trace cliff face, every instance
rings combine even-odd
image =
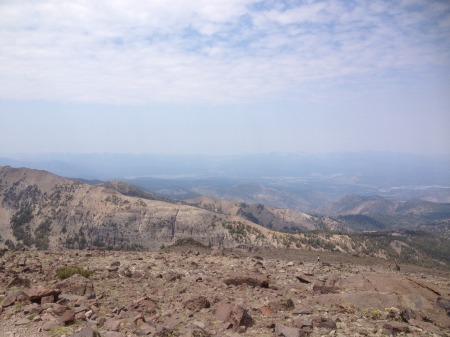
[[[260,227],[241,217],[230,216],[191,206],[124,195],[113,189],[76,182],[46,172],[21,168],[0,167],[0,233],[3,244],[16,244],[44,248],[81,248],[92,245],[113,248],[158,248],[162,245],[170,244],[181,238],[190,237],[206,245],[231,247],[241,244],[264,245],[273,243],[265,228]]]

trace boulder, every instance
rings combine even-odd
[[[75,314],[73,310],[69,309],[65,311],[60,318],[60,321],[65,325],[67,325],[74,322],[75,320]]]
[[[172,282],[176,280],[181,280],[181,279],[183,275],[181,274],[170,271],[166,273],[164,277],[167,282]]]
[[[299,337],[303,336],[302,332],[300,329],[296,328],[288,327],[282,324],[277,324],[275,327],[275,336],[280,337]]]
[[[8,283],[7,288],[16,287],[20,287],[25,288],[29,287],[31,283],[29,279],[25,278],[21,278],[21,277],[16,276]]]
[[[445,310],[448,316],[449,315],[450,317],[450,301],[449,299],[445,299],[442,297],[438,297],[436,303],[439,307]]]
[[[218,306],[215,311],[215,315],[216,319],[220,320],[226,323],[230,323],[229,327],[238,332],[241,326],[246,328],[253,325],[253,319],[248,313],[246,309],[238,305],[233,304],[228,302],[221,302]]]
[[[53,289],[40,286],[38,287],[31,288],[25,291],[31,302],[37,303],[41,303],[41,299],[44,297],[49,297],[53,298],[53,302],[57,299],[60,292],[58,289]]]
[[[383,328],[385,329],[388,334],[393,334],[394,336],[398,334],[399,333],[407,333],[411,332],[409,325],[405,323],[390,321],[391,322],[386,322],[383,324]]]
[[[146,314],[154,314],[157,312],[158,306],[157,302],[147,296],[144,296],[134,301],[132,305],[132,308],[140,312],[142,312]]]
[[[120,326],[121,322],[120,320],[113,318],[111,318],[106,320],[103,326],[104,329],[110,331],[119,331]]]
[[[308,284],[313,283],[313,280],[304,274],[301,274],[294,276],[302,283]]]
[[[267,288],[269,287],[269,281],[267,276],[263,274],[257,273],[250,273],[246,274],[236,273],[231,273],[224,281],[225,284],[230,285],[234,285],[236,286],[244,284],[254,287],[258,287]]]
[[[273,301],[269,303],[269,307],[274,311],[287,311],[291,310],[295,308],[294,302],[290,299],[280,299],[282,300],[274,301]]]
[[[100,337],[100,334],[92,328],[92,326],[88,324],[87,324],[80,330],[76,332],[72,335],[69,337]]]
[[[92,281],[78,274],[75,274],[70,277],[57,284],[56,288],[60,290],[61,292],[80,296],[84,296],[89,299],[92,299],[96,297],[94,290],[94,287]]]
[[[184,308],[194,311],[198,311],[205,308],[209,308],[210,307],[210,303],[207,298],[203,296],[198,296],[200,297],[193,298],[189,300],[184,303]]]

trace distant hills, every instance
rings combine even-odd
[[[408,200],[404,201],[392,200],[376,196],[365,196],[352,195],[344,197],[317,210],[321,214],[332,216],[337,220],[345,222],[348,226],[354,230],[371,230],[390,229],[407,228],[411,229],[418,228],[433,228],[434,231],[442,231],[442,234],[449,236],[448,227],[450,223],[450,203],[436,203],[420,200]]]
[[[170,199],[180,200],[206,196],[218,199],[240,200],[249,203],[259,203],[275,207],[295,209],[301,211],[313,211],[346,195],[381,196],[388,199],[401,200],[415,199],[435,202],[450,203],[450,155],[416,155],[397,153],[386,153],[368,152],[366,153],[334,153],[319,155],[300,153],[284,153],[233,155],[226,156],[186,155],[181,156],[169,155],[97,154],[73,154],[19,155],[0,158],[0,165],[47,170],[61,176],[91,180],[119,180],[134,184],[150,193]]]
[[[126,250],[156,249],[173,244],[180,239],[191,239],[212,247],[228,247],[248,250],[257,247],[278,247],[317,250],[335,250],[354,254],[380,257],[421,264],[432,264],[443,268],[450,265],[450,251],[448,205],[421,201],[401,202],[375,197],[348,196],[326,207],[330,216],[315,214],[234,200],[220,200],[206,197],[184,200],[170,200],[142,190],[136,186],[117,181],[107,182],[70,180],[45,171],[22,168],[0,167],[0,246],[16,249],[27,247],[40,249],[85,248],[90,246]],[[388,221],[396,221],[393,225]]]
[[[192,238],[206,245],[220,247],[232,247],[240,245],[258,246],[263,245],[284,245],[285,234],[273,232],[248,219],[248,214],[219,212],[203,207],[192,206],[184,202],[173,201],[160,198],[131,185],[121,182],[106,182],[98,184],[89,184],[60,177],[45,171],[22,168],[0,167],[0,238],[4,245],[15,247],[30,246],[44,249],[51,248],[83,248],[89,246],[107,247],[111,249],[155,249],[183,238]],[[315,229],[313,221],[309,221],[309,227]]]

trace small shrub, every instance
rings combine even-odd
[[[65,335],[71,334],[75,331],[74,327],[61,327],[59,326],[52,329],[51,328],[50,335],[51,337],[55,337]]]
[[[86,269],[76,266],[66,266],[68,267],[64,267],[57,269],[57,276],[61,279],[65,279],[70,277],[74,275],[74,274],[78,274],[84,277],[88,278],[95,272],[92,270]]]

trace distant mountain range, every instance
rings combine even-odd
[[[108,182],[70,180],[45,171],[22,168],[0,167],[0,245],[11,248],[34,247],[40,249],[102,247],[110,249],[154,249],[173,244],[180,239],[191,239],[212,247],[229,247],[249,249],[253,247],[278,247],[320,250],[337,250],[354,254],[374,256],[422,264],[435,264],[440,267],[450,266],[450,252],[448,204],[437,204],[421,201],[401,202],[375,197],[348,196],[326,207],[331,216],[316,215],[295,210],[277,208],[261,204],[251,204],[234,200],[220,200],[204,197],[187,200],[169,200],[142,190],[135,186],[116,181]],[[386,219],[398,221],[391,226]]]
[[[104,180],[119,180],[131,183],[149,192],[166,198],[179,200],[207,196],[218,199],[240,200],[249,203],[259,203],[281,208],[290,208],[302,211],[311,211],[323,207],[331,201],[335,201],[346,195],[381,196],[389,199],[402,200],[417,199],[442,203],[450,202],[450,155],[420,155],[368,152],[370,153],[335,153],[323,155],[315,155],[300,153],[283,153],[218,156],[186,155],[182,156],[166,155],[98,154],[21,155],[0,158],[0,165],[5,165],[47,170],[65,177]]]
[[[287,234],[273,232],[249,219],[249,214],[219,212],[203,207],[192,206],[185,202],[167,200],[141,190],[134,186],[121,182],[86,183],[57,176],[45,171],[22,168],[0,167],[0,239],[6,246],[35,246],[39,248],[82,248],[88,246],[99,246],[114,249],[154,249],[183,238],[192,238],[206,245],[214,246],[231,247],[244,244],[252,246],[269,245],[282,245]],[[313,220],[308,222],[309,229],[315,229]]]

